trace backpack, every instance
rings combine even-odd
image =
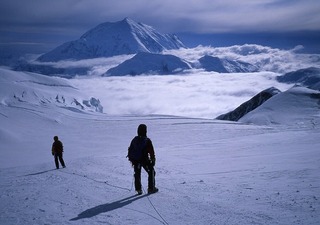
[[[55,153],[62,153],[63,151],[63,146],[62,142],[58,140],[59,141],[55,141],[53,144],[53,149]]]
[[[131,162],[140,162],[146,159],[147,159],[147,148],[146,150],[147,144],[147,137],[136,136],[132,141],[128,150],[128,157]]]

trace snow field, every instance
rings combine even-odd
[[[135,117],[130,116],[116,117],[75,113],[67,110],[54,129],[55,133],[61,133],[60,137],[65,146],[65,159],[67,168],[56,171],[50,153],[51,140],[38,140],[41,145],[47,145],[47,149],[34,149],[38,154],[29,153],[25,156],[21,151],[11,152],[18,159],[21,155],[26,160],[22,163],[13,159],[11,166],[1,168],[1,224],[151,224],[318,224],[320,220],[319,213],[319,146],[319,129],[308,128],[296,129],[280,126],[276,127],[258,126],[219,122],[209,120],[159,116]],[[156,171],[156,182],[160,192],[153,195],[134,196],[133,179],[133,170],[125,157],[128,145],[135,134],[137,125],[143,122],[148,125],[148,133],[154,144],[157,158]],[[32,114],[27,121],[37,121],[36,127],[48,126],[50,120],[39,122],[39,115]],[[144,189],[147,189],[147,176],[143,171],[142,180]],[[35,129],[30,136],[37,136],[45,130]],[[27,140],[29,136],[23,136],[22,140]]]
[[[132,113],[125,115],[116,111],[115,115],[96,113],[86,109],[82,110],[69,101],[75,98],[84,99],[80,91],[102,95],[109,106],[112,97],[111,92],[119,99],[113,103],[118,109],[127,109],[131,106],[126,104],[135,100],[127,89],[138,89],[144,86],[141,96],[145,96],[149,89],[164,84],[176,84],[172,90],[180,90],[191,86],[198,94],[200,89],[211,96],[210,87],[199,89],[202,83],[213,78],[204,75],[205,80],[196,85],[196,76],[123,78],[95,80],[95,85],[86,79],[72,80],[73,84],[79,83],[78,90],[69,85],[69,81],[58,78],[51,78],[29,73],[20,73],[1,69],[0,84],[0,152],[0,224],[112,224],[282,224],[319,224],[320,153],[319,131],[320,120],[318,92],[304,88],[292,89],[265,103],[267,107],[260,107],[248,118],[257,121],[263,116],[268,122],[277,117],[277,122],[266,125],[254,125],[188,117],[156,115],[153,107],[148,111]],[[136,196],[133,186],[133,170],[126,158],[127,150],[140,122],[148,125],[148,135],[153,142],[156,152],[156,181],[159,194]],[[65,147],[64,158],[68,168],[55,170],[51,149],[54,135],[58,135]],[[147,189],[147,176],[144,172],[142,178],[144,190]],[[66,103],[56,102],[57,94],[65,97]],[[187,108],[193,106],[186,97],[186,102],[178,101]],[[233,92],[233,96],[245,97],[247,92]],[[205,95],[193,102],[204,102],[208,101]],[[141,103],[140,107],[149,105],[137,99],[136,103]],[[236,77],[232,75],[224,78],[235,81]],[[262,80],[276,74],[264,74]],[[154,85],[148,88],[148,84],[153,81]],[[268,79],[272,84],[276,81]],[[123,105],[115,105],[121,101]],[[186,113],[193,113],[187,109]],[[244,77],[250,78],[252,74]],[[252,80],[248,79],[250,85]]]

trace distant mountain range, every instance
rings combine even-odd
[[[174,74],[192,68],[198,67],[176,56],[167,54],[161,54],[165,50],[186,48],[177,36],[170,34],[162,34],[150,26],[136,22],[126,17],[124,20],[116,22],[109,22],[103,23],[88,31],[77,40],[68,42],[61,45],[51,51],[40,56],[36,61],[45,63],[44,64],[24,62],[20,62],[15,67],[16,70],[35,72],[48,75],[60,76],[70,78],[76,75],[86,75],[91,68],[86,66],[67,68],[59,67],[49,64],[45,62],[56,62],[64,60],[78,60],[105,57],[110,57],[118,55],[127,55],[136,54],[134,57],[107,71],[103,76],[139,75],[142,74],[158,74],[162,75],[169,74]],[[255,72],[259,69],[251,64],[236,60],[230,60],[217,57],[208,56],[201,57],[199,60],[200,69],[221,73],[242,72]]]
[[[222,73],[229,73],[248,72],[257,72],[258,68],[255,66],[249,63],[244,62],[237,60],[222,59],[218,57],[215,57],[207,55],[199,59],[200,65],[201,63],[201,68],[205,69],[207,71],[212,71]]]
[[[77,40],[65,43],[61,45],[49,52],[40,56],[37,61],[46,62],[54,62],[62,60],[71,59],[77,60],[104,57],[108,57],[125,54],[135,54],[139,52],[143,52],[158,53],[164,50],[183,48],[185,48],[184,44],[179,39],[177,36],[170,34],[162,34],[160,33],[150,26],[140,23],[138,23],[126,17],[124,20],[117,22],[109,22],[103,23],[88,31]]]
[[[267,59],[253,64],[236,59],[231,59],[226,56],[215,54],[199,55],[199,59],[194,59],[190,63],[180,55],[173,53],[164,53],[165,50],[173,50],[186,48],[177,36],[170,34],[162,34],[150,26],[136,22],[126,17],[124,20],[116,22],[109,22],[103,23],[88,31],[77,40],[68,42],[61,45],[49,52],[42,55],[34,61],[26,60],[20,61],[12,66],[14,70],[34,72],[46,75],[58,76],[67,78],[71,78],[78,75],[88,75],[92,69],[92,65],[85,63],[79,63],[75,66],[66,66],[65,60],[69,62],[87,59],[106,58],[119,55],[126,56],[127,61],[121,61],[114,63],[104,71],[99,71],[99,75],[106,76],[140,75],[143,74],[157,74],[161,75],[172,74],[176,74],[191,69],[201,69],[208,72],[227,73],[238,73],[257,72],[265,69],[264,65],[271,62]],[[261,46],[251,45],[244,46],[234,46],[231,52],[244,56],[250,55],[271,54],[269,48]],[[283,82],[289,82],[289,78],[293,76],[297,73],[306,73],[311,69],[294,72],[283,77],[277,80]],[[316,74],[306,80],[303,78],[297,82],[305,85],[308,83],[313,84],[318,78]],[[276,64],[275,68],[279,68]],[[272,71],[271,67],[267,67]],[[314,84],[320,86],[320,84]]]
[[[293,71],[277,77],[278,82],[288,83],[299,84],[315,90],[320,90],[320,69],[315,67],[309,67],[311,68],[306,68],[295,71]]]

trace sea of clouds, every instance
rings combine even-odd
[[[72,79],[72,84],[76,87],[90,95],[98,97],[103,105],[105,113],[116,115],[122,114],[137,115],[146,115],[153,114],[170,115],[203,118],[214,118],[219,115],[230,111],[249,99],[261,91],[272,86],[284,91],[293,86],[279,83],[274,79],[277,74],[270,72],[221,74],[215,73],[200,72],[196,74],[173,75],[163,76],[158,75],[154,76],[101,77]]]
[[[309,67],[320,67],[320,55],[314,54],[303,54],[298,52],[304,47],[298,45],[295,49],[285,50],[265,46],[247,45],[224,47],[199,46],[194,48],[165,51],[164,54],[170,54],[178,56],[193,65],[193,69],[186,71],[182,74],[176,75],[150,75],[115,77],[101,77],[107,70],[134,56],[127,55],[104,58],[75,61],[66,61],[47,63],[53,66],[66,68],[84,66],[90,68],[87,76],[81,76],[71,79],[73,85],[90,95],[99,98],[104,108],[104,112],[108,114],[129,114],[139,115],[158,114],[205,118],[214,118],[219,115],[230,111],[260,92],[272,86],[284,91],[293,86],[276,82],[275,77],[291,71]],[[255,73],[237,73],[223,74],[212,72],[206,72],[198,67],[198,59],[206,55],[216,56],[222,58],[235,59],[250,63],[259,67],[261,72]]]
[[[286,50],[253,44],[246,44],[244,45],[237,45],[226,47],[199,46],[194,48],[190,48],[174,50],[167,50],[162,53],[165,54],[170,54],[179,57],[187,62],[195,68],[199,67],[199,59],[204,56],[207,55],[234,60],[240,60],[254,65],[258,67],[260,71],[268,71],[278,73],[284,73],[293,71],[304,68],[315,66],[320,67],[320,54],[312,54],[300,53],[304,46],[296,46],[295,48]],[[88,76],[99,76],[105,73],[107,70],[116,66],[128,59],[132,58],[135,55],[122,55],[106,58],[100,58],[80,60],[77,61],[73,60],[67,60],[56,62],[39,62],[34,60],[29,63],[40,65],[48,65],[57,68],[69,68],[88,67]],[[192,71],[188,71],[190,74]]]

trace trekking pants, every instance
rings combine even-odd
[[[65,164],[63,158],[63,154],[61,153],[55,153],[54,156],[55,164],[57,169],[59,169],[59,164],[58,160],[59,160],[62,167],[65,167]]]
[[[148,173],[148,189],[149,189],[153,190],[155,186],[155,173],[156,175],[154,168],[150,162],[146,162],[148,163],[134,163],[134,169],[135,187],[135,191],[142,190],[141,181],[141,169],[143,166],[144,170]]]

